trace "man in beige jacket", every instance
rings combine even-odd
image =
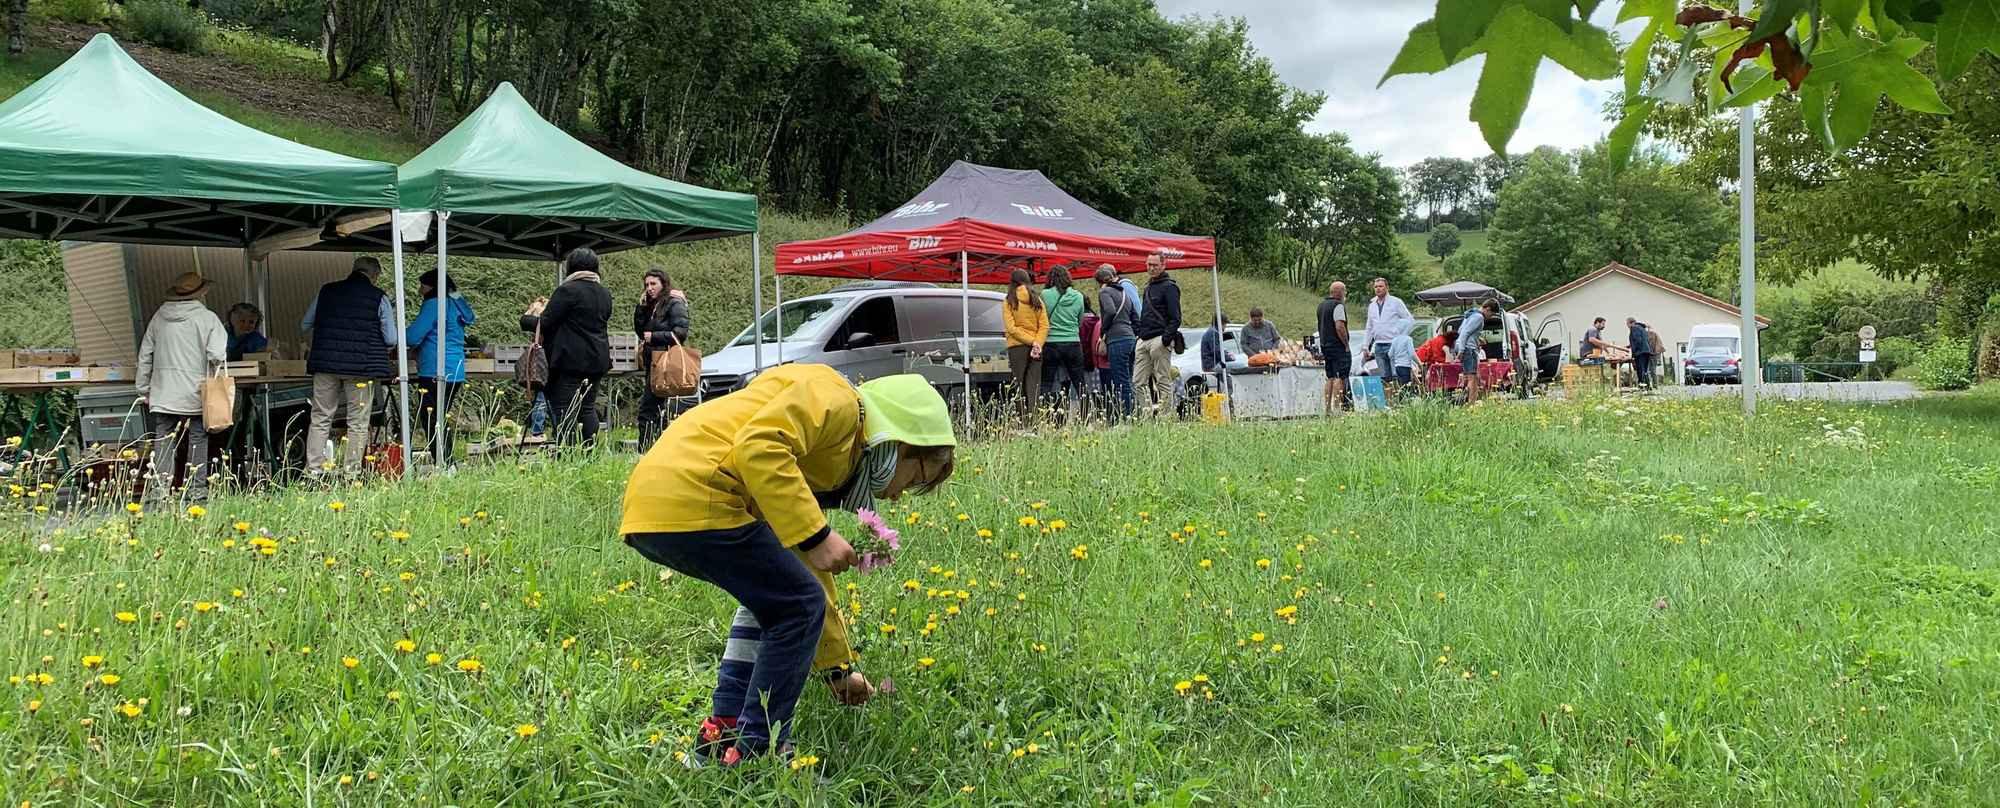
[[[149,412],[154,448],[146,492],[147,502],[165,502],[174,481],[176,456],[181,442],[186,439],[188,460],[184,481],[189,500],[198,502],[206,500],[208,476],[208,430],[203,420],[202,383],[225,363],[229,335],[218,317],[201,302],[209,283],[196,272],[179,276],[169,290],[169,300],[160,307],[148,325],[141,345],[135,388]]]

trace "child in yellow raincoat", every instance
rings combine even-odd
[[[703,751],[728,765],[786,744],[793,711],[810,671],[821,671],[841,702],[860,705],[874,695],[874,686],[849,666],[855,660],[830,578],[857,562],[854,549],[826,522],[826,508],[859,509],[909,491],[928,492],[951,476],[955,442],[947,406],[933,387],[916,375],[893,376],[855,385],[830,367],[786,364],[764,372],[741,391],[704,403],[677,418],[635,468],[627,484],[621,533],[626,543],[654,562],[722,588],[739,601],[713,696],[713,714],[702,726]]]

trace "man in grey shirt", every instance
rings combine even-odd
[[[1240,346],[1245,355],[1250,356],[1277,349],[1280,341],[1280,335],[1274,324],[1264,318],[1262,308],[1253,307],[1249,311],[1249,321],[1241,329],[1239,337]]]
[[[1109,407],[1113,421],[1134,414],[1135,398],[1132,380],[1136,341],[1135,325],[1138,313],[1127,285],[1110,264],[1102,264],[1096,269],[1095,278],[1100,285],[1098,292],[1098,309],[1100,321],[1100,333],[1109,366],[1100,372],[1100,382],[1108,399],[1118,405]]]

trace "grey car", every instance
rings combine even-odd
[[[910,357],[938,351],[958,355],[962,333],[969,333],[973,356],[1004,353],[1003,294],[973,290],[963,299],[960,291],[923,283],[863,282],[840,286],[828,292],[785,301],[782,306],[765,312],[755,327],[747,327],[725,347],[703,358],[700,395],[703,399],[728,394],[747,384],[758,372],[783,363],[805,362],[829,365],[855,381],[907,372]],[[761,365],[756,341],[762,331]],[[970,331],[964,327],[969,303]]]

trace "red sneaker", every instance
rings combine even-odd
[[[700,726],[696,751],[701,757],[713,759],[723,757],[725,750],[734,750],[737,734],[737,718],[731,717],[712,716],[705,719]]]

